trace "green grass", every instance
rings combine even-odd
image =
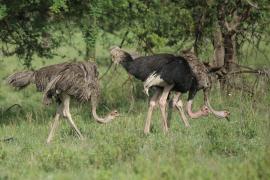
[[[142,133],[147,110],[147,98],[142,91],[141,83],[134,82],[135,102],[132,110],[128,112],[132,97],[129,83],[122,86],[128,76],[119,66],[116,71],[112,71],[101,81],[102,87],[102,95],[99,107],[99,114],[105,114],[110,110],[116,108],[123,115],[109,124],[103,125],[96,123],[91,116],[89,105],[73,102],[71,106],[71,112],[76,123],[85,137],[84,141],[79,141],[64,119],[51,145],[45,144],[55,109],[55,105],[46,107],[41,104],[42,94],[35,91],[35,87],[31,86],[19,92],[13,90],[5,84],[4,79],[13,72],[24,69],[15,56],[0,61],[0,109],[0,139],[7,137],[14,137],[8,142],[0,141],[0,179],[270,179],[270,148],[269,144],[270,116],[269,107],[270,97],[269,92],[258,90],[255,97],[250,97],[242,92],[235,91],[231,96],[224,98],[220,97],[218,91],[213,91],[212,102],[217,109],[225,108],[231,111],[231,121],[220,120],[212,116],[190,121],[192,128],[186,129],[180,119],[179,115],[173,111],[170,130],[166,136],[162,131],[160,114],[158,110],[154,112],[151,134],[146,136]],[[43,61],[37,58],[33,66],[37,68],[48,64],[53,64],[75,58],[84,59],[71,48],[63,47],[57,51],[64,54],[66,58],[56,57],[51,60]],[[109,63],[108,53],[102,44],[98,44],[98,61],[100,73],[104,73]],[[199,108],[202,104],[202,94],[200,93],[196,98],[195,109]],[[22,108],[15,107],[6,112],[5,109],[15,103],[21,104]],[[81,42],[73,42],[78,43],[81,47]]]

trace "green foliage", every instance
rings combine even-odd
[[[7,9],[5,5],[0,4],[0,20],[4,18],[5,18],[6,15],[7,17]]]
[[[181,41],[185,41],[189,39],[192,33],[193,24],[191,16],[188,10],[185,10],[183,5],[179,2],[165,1],[141,1],[137,0],[129,1],[125,1],[121,0],[114,4],[108,3],[105,7],[107,10],[104,12],[106,16],[101,17],[102,28],[106,31],[112,32],[122,30],[130,32],[133,36],[129,39],[133,40],[129,42],[137,45],[138,49],[148,53],[152,53],[162,47],[167,46],[171,46],[175,45]]]
[[[67,11],[68,9],[67,0],[53,0],[53,3],[51,7],[50,8],[51,11],[55,13],[59,13],[63,11]]]
[[[51,50],[59,45],[58,40],[51,36],[51,32],[53,29],[50,23],[51,16],[47,9],[50,5],[50,2],[46,1],[32,1],[28,2],[22,1],[3,1],[0,5],[0,15],[1,13],[0,24],[1,25],[0,34],[1,34],[0,39],[3,54],[9,56],[14,54],[18,56],[19,58],[24,59],[25,66],[30,67],[33,55],[35,54],[41,57],[52,57]]]
[[[24,61],[25,66],[30,67],[34,55],[41,57],[51,58],[56,55],[52,52],[56,47],[63,46],[66,42],[65,38],[54,35],[59,34],[73,40],[74,33],[80,31],[83,33],[85,45],[80,51],[84,53],[86,59],[96,59],[96,42],[99,32],[110,32],[122,39],[122,44],[136,46],[138,50],[148,53],[153,53],[165,48],[178,49],[188,46],[195,41],[201,52],[205,51],[205,47],[209,47],[213,38],[213,32],[217,25],[219,13],[218,7],[222,5],[226,6],[226,20],[231,21],[233,12],[237,14],[245,13],[246,9],[251,9],[245,21],[241,21],[237,34],[238,51],[243,44],[243,42],[248,41],[253,45],[258,45],[261,41],[265,41],[265,37],[269,34],[269,12],[266,0],[261,0],[255,3],[258,8],[255,7],[247,1],[227,1],[224,5],[223,1],[188,1],[184,0],[174,1],[167,0],[163,1],[123,0],[85,0],[81,1],[77,0],[72,1],[68,0],[40,0],[36,1],[2,1],[0,4],[0,46],[2,46],[2,54],[6,56],[16,55]]]

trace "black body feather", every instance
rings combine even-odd
[[[187,61],[183,57],[179,56],[175,56],[171,54],[158,54],[150,56],[140,57],[133,60],[130,56],[126,55],[124,59],[120,63],[128,72],[136,78],[140,80],[145,81],[150,75],[154,73],[160,76],[166,83],[170,84],[174,84],[173,91],[177,91],[183,93],[190,91],[190,97],[188,98],[193,98],[196,93],[197,89],[197,81]]]
[[[170,84],[174,84],[173,91],[177,91],[182,93],[186,93],[186,92],[195,88],[196,88],[197,82],[186,60],[181,57],[174,57],[174,60],[162,66],[162,68],[155,73],[158,74],[159,74],[162,80],[163,79],[166,83]]]
[[[170,54],[159,54],[155,55],[142,57],[137,58],[133,60],[131,57],[124,60],[119,63],[132,75],[138,79],[144,81],[155,71],[156,71],[160,70],[163,66],[175,60],[175,56]]]

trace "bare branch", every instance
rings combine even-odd
[[[255,3],[251,2],[248,0],[245,1],[250,5],[250,6],[254,8],[259,9],[258,5]]]
[[[233,16],[233,18],[230,24],[231,24],[230,26],[231,30],[230,28],[231,31],[236,31],[238,26],[239,26],[241,21],[241,17],[237,14],[237,11],[234,11]]]
[[[122,48],[123,45],[126,40],[126,38],[129,33],[129,28],[125,33],[123,37],[119,47]]]
[[[250,7],[247,7],[243,13],[242,13],[240,17],[240,21],[245,21],[250,15],[251,9],[253,9],[249,6]]]
[[[4,112],[5,113],[9,111],[14,107],[17,106],[21,109],[22,109],[22,106],[19,104],[13,104],[13,105],[6,109]]]
[[[102,77],[106,77],[105,76],[110,70],[113,64],[112,61],[109,66],[105,72],[103,72],[105,73],[101,75],[99,79],[100,80],[104,78]]]
[[[129,28],[125,33],[119,46],[121,49],[125,41],[127,36],[129,33]],[[102,76],[100,76],[99,80],[101,80],[110,70],[113,64],[112,61],[110,65]]]
[[[257,74],[262,76],[266,76],[266,77],[270,78],[270,69],[257,69],[255,70],[242,70],[230,72],[227,74],[234,75],[239,74],[250,73]]]

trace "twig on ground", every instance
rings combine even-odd
[[[0,141],[5,142],[9,142],[15,140],[15,138],[13,137],[9,137],[1,139],[0,140]]]
[[[13,107],[18,106],[21,110],[22,108],[23,107],[19,104],[13,104],[13,105],[6,109],[4,112],[5,113],[12,109]]]

